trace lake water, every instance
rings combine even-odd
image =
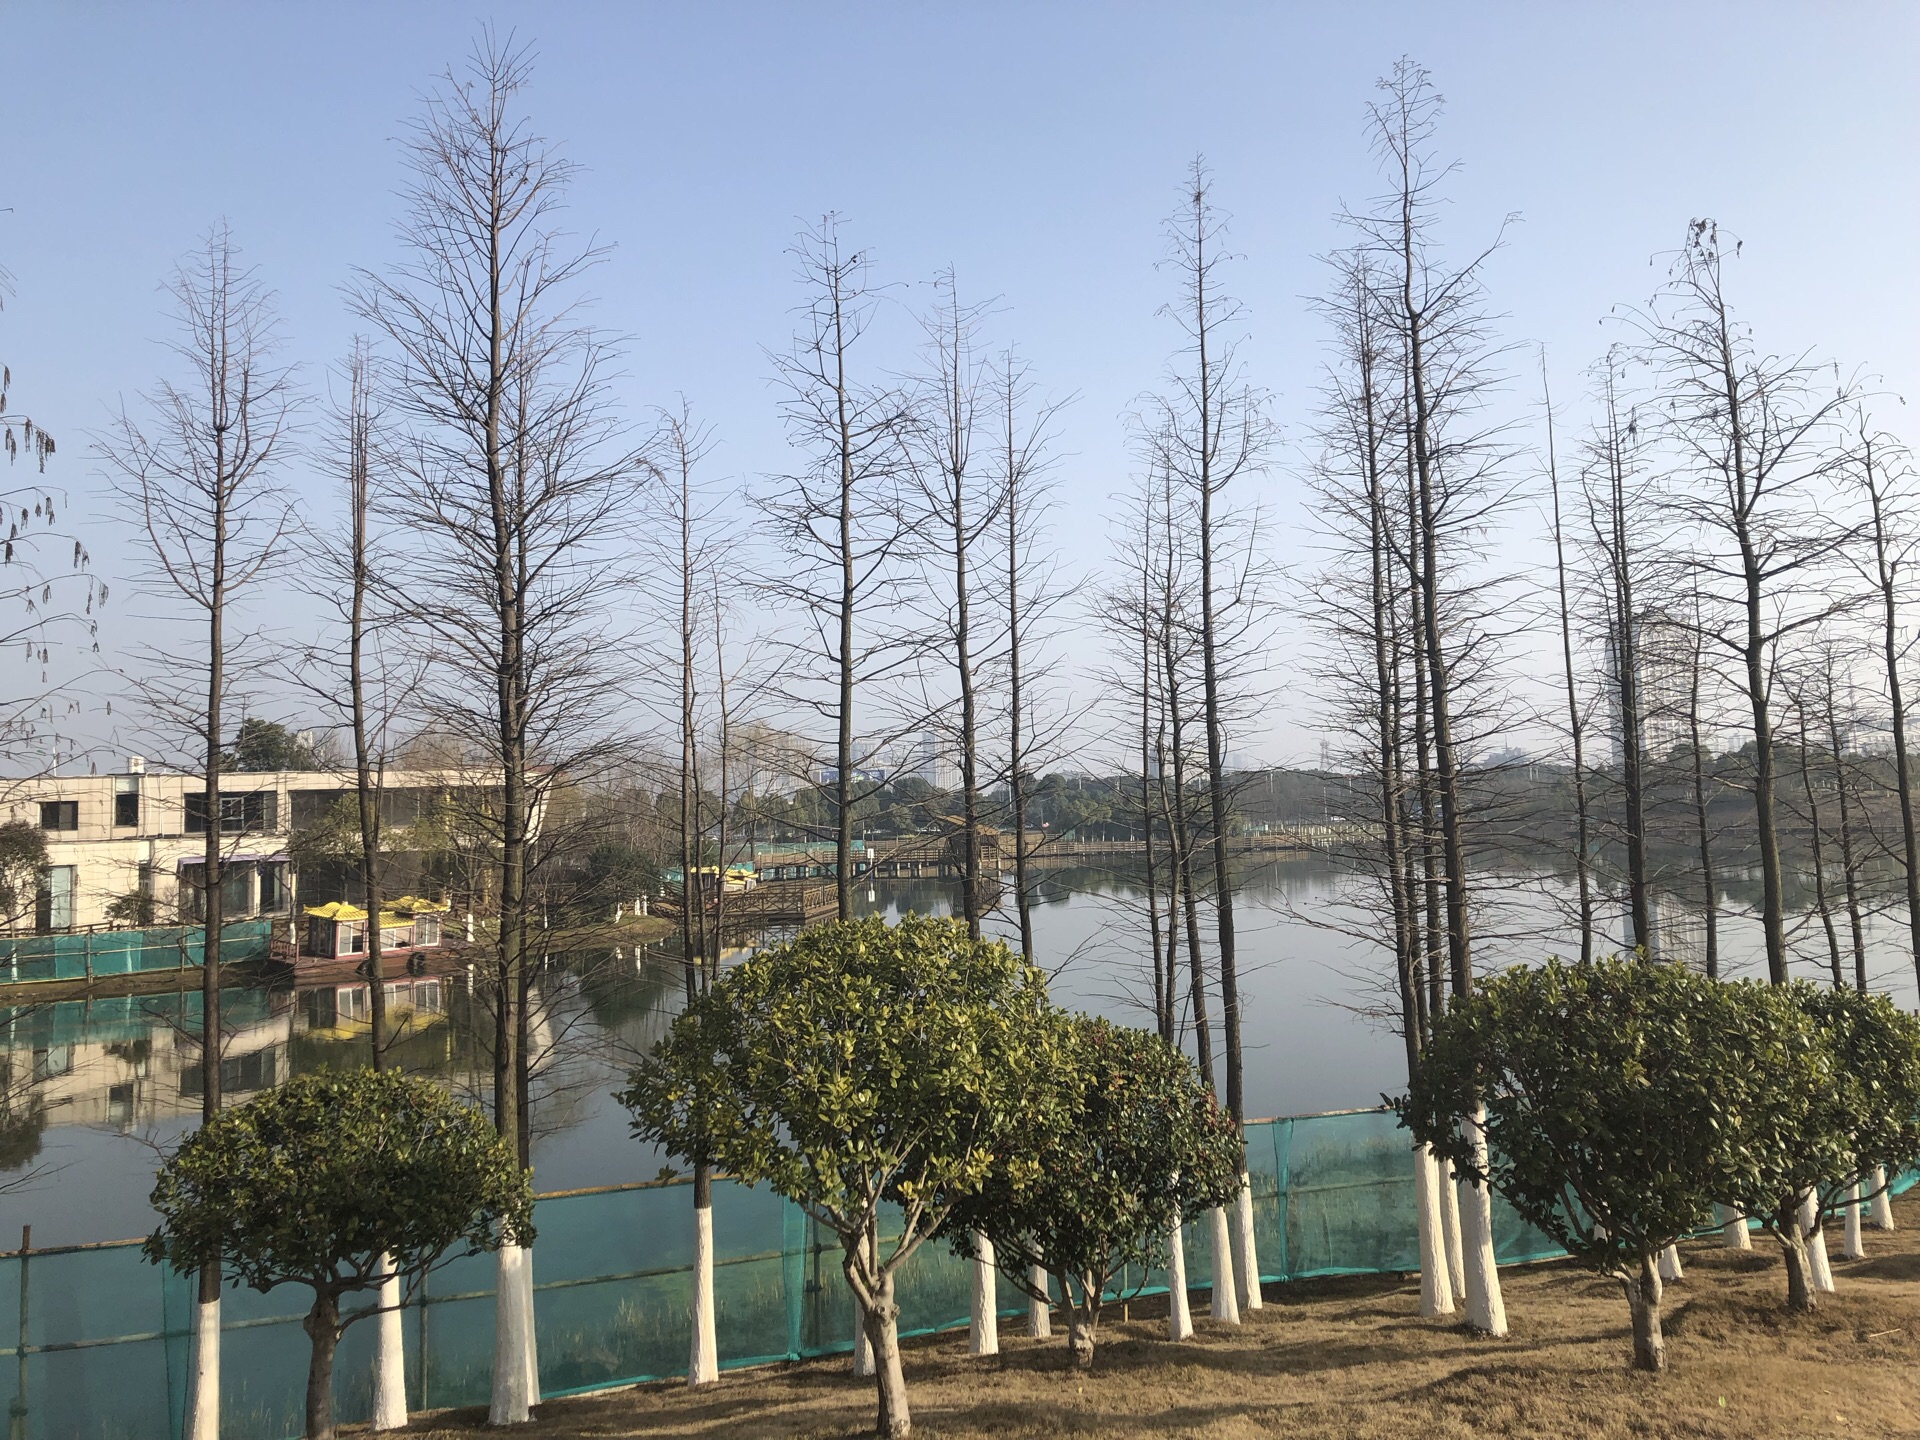
[[[151,1226],[147,1197],[158,1157],[198,1120],[197,993],[0,1009],[0,1248],[11,1248],[21,1225],[31,1225],[36,1247],[137,1236]],[[1366,902],[1369,886],[1320,858],[1254,865],[1244,875],[1238,902],[1247,1111],[1262,1116],[1370,1106],[1404,1086],[1404,1049],[1382,1016],[1392,1009],[1388,960]],[[541,1059],[533,1114],[535,1185],[544,1192],[655,1178],[663,1157],[633,1141],[612,1092],[676,1011],[682,988],[676,952],[664,947],[582,957],[541,973],[534,1040]],[[1036,948],[1057,1002],[1135,1024],[1150,1023],[1141,892],[1125,871],[1078,868],[1043,872],[1035,916]],[[237,1098],[313,1068],[359,1064],[364,1048],[363,987],[285,988],[229,991],[225,1088]],[[476,1102],[490,1095],[490,1068],[479,1039],[492,1025],[464,972],[415,980],[396,998],[407,1027],[398,1063],[437,1077]],[[1549,875],[1508,875],[1475,917],[1481,969],[1570,951],[1563,881]],[[1914,975],[1897,915],[1869,919],[1870,980],[1904,1005],[1915,1004]],[[1740,906],[1749,877],[1732,876],[1722,927],[1728,974],[1761,974],[1759,924]],[[881,882],[860,897],[867,911],[945,913],[953,902],[952,886],[933,881]],[[1803,912],[1795,923],[1796,968],[1817,979],[1826,973],[1825,932]],[[1698,944],[1699,918],[1671,900],[1662,919],[1677,955]]]

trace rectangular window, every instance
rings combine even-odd
[[[114,826],[122,828],[136,827],[139,823],[140,815],[140,797],[137,791],[114,794]]]
[[[277,794],[271,791],[223,794],[220,798],[221,833],[235,834],[275,829],[277,817]],[[205,792],[184,795],[186,829],[188,833],[204,833],[207,825],[208,806]]]
[[[41,829],[54,832],[78,830],[78,801],[49,801],[41,803]]]
[[[253,913],[253,891],[254,865],[244,862],[232,862],[222,868],[221,885],[223,915],[227,918],[237,918]]]
[[[36,900],[36,929],[42,933],[57,932],[70,929],[73,925],[75,876],[76,866],[50,866],[44,872]]]
[[[287,889],[285,881],[285,864],[278,862],[261,862],[258,867],[259,888],[258,909],[263,914],[281,913],[287,906]]]

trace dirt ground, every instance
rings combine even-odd
[[[1748,1255],[1701,1241],[1682,1248],[1687,1279],[1667,1287],[1668,1375],[1655,1378],[1629,1372],[1628,1312],[1618,1286],[1560,1263],[1502,1271],[1511,1334],[1500,1340],[1473,1338],[1460,1327],[1417,1317],[1417,1284],[1383,1276],[1268,1286],[1265,1307],[1238,1329],[1202,1319],[1191,1343],[1164,1341],[1164,1298],[1110,1311],[1091,1374],[1071,1370],[1062,1338],[1035,1342],[1005,1326],[999,1358],[969,1360],[963,1330],[908,1342],[903,1349],[915,1434],[933,1440],[1009,1437],[1340,1437],[1344,1440],[1441,1440],[1445,1437],[1793,1437],[1820,1435],[1920,1435],[1920,1197],[1896,1202],[1897,1232],[1867,1232],[1867,1259],[1835,1263],[1837,1289],[1813,1316],[1791,1322],[1784,1314],[1784,1277],[1775,1246],[1762,1236]],[[696,1395],[677,1384],[654,1384],[544,1404],[520,1435],[565,1440],[611,1437],[717,1436],[730,1440],[854,1436],[871,1432],[872,1383],[853,1381],[842,1358],[726,1373],[716,1388]],[[484,1414],[461,1411],[420,1418],[411,1433],[443,1440],[479,1440]]]

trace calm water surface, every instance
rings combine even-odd
[[[36,1247],[136,1236],[151,1227],[148,1195],[157,1158],[198,1120],[197,994],[0,1009],[0,1248],[12,1248],[20,1225],[31,1225]],[[1404,1049],[1382,1018],[1392,1001],[1368,884],[1315,858],[1263,864],[1248,871],[1237,903],[1248,1110],[1258,1116],[1371,1106],[1404,1085]],[[612,1091],[677,1010],[682,986],[675,953],[662,948],[578,957],[541,975],[534,1041],[541,1058],[534,1110],[535,1187],[546,1192],[654,1178],[664,1158],[632,1140]],[[1147,1024],[1149,984],[1140,886],[1125,873],[1079,868],[1044,873],[1035,915],[1036,948],[1058,1002],[1136,1024]],[[226,1090],[238,1098],[308,1070],[361,1063],[364,1047],[363,988],[284,988],[229,991]],[[406,1029],[399,1064],[436,1077],[476,1102],[490,1093],[490,1068],[480,1040],[492,1024],[464,972],[413,981],[397,999]],[[1482,968],[1569,952],[1562,883],[1549,876],[1515,876],[1475,918]],[[1911,1007],[1916,993],[1900,926],[1878,917],[1869,925],[1871,981]],[[877,883],[862,908],[888,915],[948,912],[951,886],[919,881]],[[1759,973],[1759,929],[1749,914],[1734,912],[1721,920],[1729,973]],[[1698,949],[1700,919],[1670,900],[1662,922],[1675,955]],[[1825,975],[1825,933],[1802,916],[1794,939],[1805,974]]]

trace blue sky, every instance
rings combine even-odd
[[[1105,498],[1126,482],[1122,414],[1155,379],[1170,347],[1159,227],[1193,154],[1207,155],[1243,261],[1236,283],[1253,321],[1247,358],[1289,435],[1303,435],[1323,337],[1304,300],[1322,284],[1315,256],[1339,241],[1332,212],[1374,188],[1361,120],[1374,80],[1404,54],[1428,66],[1449,102],[1440,144],[1461,161],[1448,230],[1465,247],[1520,216],[1489,276],[1508,338],[1547,343],[1564,398],[1608,338],[1598,321],[1613,304],[1645,300],[1690,216],[1713,215],[1747,242],[1735,294],[1771,348],[1817,350],[1876,372],[1896,392],[1920,390],[1920,286],[1915,280],[1920,8],[1905,4],[797,5],[55,5],[12,2],[0,20],[8,60],[0,107],[6,162],[0,254],[18,289],[0,316],[0,358],[14,371],[13,401],[57,433],[62,448],[50,478],[78,498],[98,491],[85,435],[157,373],[166,321],[158,280],[221,215],[280,298],[291,354],[316,389],[353,330],[338,291],[351,266],[390,258],[400,134],[437,71],[462,58],[481,19],[518,32],[540,55],[529,101],[537,126],[582,165],[570,221],[616,247],[593,281],[599,323],[629,339],[621,396],[635,416],[682,393],[719,432],[721,469],[751,479],[787,464],[764,350],[784,343],[798,294],[784,250],[799,222],[833,208],[910,303],[947,264],[975,296],[1001,296],[1000,333],[1021,346],[1045,386],[1080,396],[1063,423],[1064,549],[1083,570],[1100,562]],[[1297,528],[1298,486],[1284,457],[1267,482],[1283,562],[1311,563]],[[95,501],[86,533],[103,571],[125,572],[111,516]],[[1311,752],[1298,716],[1283,713],[1258,749],[1275,756]]]

